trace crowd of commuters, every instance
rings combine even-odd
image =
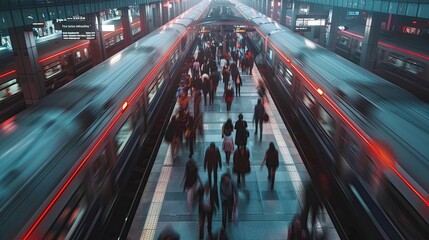
[[[177,91],[177,99],[178,107],[177,111],[172,117],[166,132],[166,138],[171,144],[171,154],[173,159],[177,159],[180,154],[184,140],[189,147],[188,161],[186,163],[182,185],[187,194],[187,203],[189,214],[193,210],[194,203],[198,203],[199,225],[199,238],[204,240],[204,228],[206,224],[209,239],[228,239],[226,227],[229,222],[237,221],[238,191],[246,189],[245,176],[251,172],[250,161],[251,155],[247,146],[249,135],[248,124],[241,112],[234,124],[230,117],[223,125],[221,130],[222,140],[221,149],[213,142],[207,147],[203,159],[195,161],[193,157],[194,149],[194,143],[199,136],[203,140],[204,134],[202,104],[205,106],[213,104],[220,78],[224,86],[223,100],[229,113],[234,97],[240,97],[243,80],[241,74],[252,74],[254,61],[252,53],[243,49],[244,41],[237,38],[234,45],[228,38],[227,42],[226,53],[222,55],[222,46],[220,41],[215,37],[201,39],[198,52],[186,66],[186,72],[183,76]],[[304,223],[307,221],[308,211],[312,214],[312,223],[314,222],[315,216],[320,207],[309,189],[306,193],[306,200],[303,213],[294,218],[289,229],[289,239],[308,239],[309,235]],[[260,81],[257,88],[259,97],[255,106],[252,121],[255,127],[255,137],[262,141],[263,133],[263,123],[269,120],[264,105],[268,100],[264,83]],[[260,166],[266,165],[267,169],[270,189],[274,191],[274,184],[276,171],[279,166],[279,160],[278,151],[271,141]],[[217,211],[222,213],[222,229],[214,235],[212,232],[212,222],[213,216]],[[202,183],[198,170],[197,162],[203,165],[203,170],[207,172],[207,182]],[[227,169],[222,175],[218,184],[218,169],[222,169],[222,165]],[[222,163],[221,150],[225,153],[225,164]],[[222,69],[218,72],[218,63]],[[230,161],[232,153],[232,168]],[[235,182],[232,173],[236,175]],[[178,236],[174,232],[173,237]]]

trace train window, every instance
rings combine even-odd
[[[130,139],[133,131],[132,123],[132,119],[130,118],[128,118],[124,124],[120,129],[116,135],[115,137],[116,143],[116,150],[117,156],[120,156],[125,146]]]
[[[405,64],[404,60],[398,56],[392,55],[394,54],[389,54],[388,58],[388,62],[389,64],[399,68],[402,68]]]
[[[186,47],[187,43],[187,38],[185,35],[181,40],[181,48],[183,52]]]
[[[83,53],[84,51],[84,57],[87,58],[89,57],[89,52],[87,48],[84,48]]]
[[[44,74],[46,79],[48,79],[60,73],[61,73],[62,69],[61,65],[59,61],[55,61],[57,62],[54,62],[45,66],[44,67]]]
[[[303,98],[303,102],[306,107],[313,113],[316,106],[316,101],[314,97],[308,90],[304,90]]]
[[[338,43],[341,45],[349,47],[350,43],[350,38],[345,36],[340,36]]]
[[[75,55],[76,62],[78,62],[82,59],[81,52],[79,51],[77,51]]]
[[[157,85],[159,86],[157,86],[159,90],[161,88],[164,82],[164,72],[163,70],[158,74],[157,79]]]
[[[104,180],[107,175],[108,171],[106,168],[107,165],[108,167],[108,160],[106,154],[106,150],[103,150],[103,151],[100,156],[96,159],[94,161],[92,168],[92,172],[91,176],[94,184],[97,190],[99,190],[101,187]]]
[[[78,228],[79,224],[82,220],[87,208],[87,201],[84,195],[84,188],[80,187],[72,197],[71,199],[55,221],[51,228],[47,232],[43,239],[69,239],[73,238],[73,235]]]
[[[153,101],[155,94],[156,96],[157,90],[157,85],[155,80],[151,85],[150,87],[149,85],[148,96],[148,104],[149,104]]]
[[[172,67],[173,66],[174,66],[178,59],[179,58],[178,49],[176,49],[173,54],[172,54],[170,59]]]
[[[318,121],[319,123],[330,138],[333,138],[335,134],[335,122],[331,115],[322,107],[320,107],[320,116],[318,119]]]
[[[17,93],[21,92],[21,89],[16,79],[12,79],[0,85],[0,101],[1,101]]]
[[[268,57],[270,61],[273,61],[273,57],[274,53],[273,55],[273,50],[270,48],[268,48]]]
[[[419,74],[424,73],[425,69],[425,64],[420,62],[415,61],[410,59],[407,59],[407,61],[405,63],[404,69],[408,72],[409,72],[413,74]]]

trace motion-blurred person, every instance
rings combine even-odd
[[[288,232],[288,236],[287,240],[309,240],[308,235],[301,221],[301,219],[299,215],[296,215],[293,219],[289,227]]]
[[[216,188],[217,186],[217,173],[218,165],[220,169],[222,168],[222,164],[220,152],[218,148],[216,146],[214,142],[211,142],[210,146],[206,149],[204,160],[204,170],[207,170],[208,174],[208,181],[211,187],[211,176],[213,171],[214,177],[214,184]]]
[[[224,89],[226,90],[229,84],[229,82],[230,74],[227,66],[224,66],[222,69],[222,76],[224,85]]]
[[[227,167],[229,167],[231,151],[232,153],[234,150],[234,142],[232,134],[234,127],[230,118],[228,118],[228,119],[224,124],[222,128],[222,137],[223,139],[222,148],[225,153],[226,159],[226,163]]]
[[[238,147],[247,145],[247,138],[249,137],[249,133],[247,129],[248,126],[246,121],[243,118],[243,116],[241,112],[238,116],[238,119],[235,124],[236,135],[235,136],[235,143]]]
[[[278,152],[275,147],[273,142],[271,142],[270,141],[268,150],[266,151],[264,159],[261,165],[261,168],[265,162],[268,172],[268,178],[270,181],[270,187],[272,191],[274,187],[275,174],[277,169],[279,165]]]
[[[220,188],[220,192],[222,208],[222,229],[226,229],[226,223],[227,217],[229,222],[232,222],[232,216],[233,210],[237,207],[238,197],[238,192],[236,187],[232,179],[232,177],[228,170],[227,172],[222,175],[221,177]]]
[[[173,229],[171,225],[168,225],[163,229],[158,237],[158,240],[180,240],[180,235]]]
[[[318,212],[324,207],[322,201],[329,197],[330,193],[329,179],[326,175],[322,174],[318,176],[317,183],[317,187],[321,189],[320,193],[322,194],[320,199],[318,198],[315,190],[313,186],[312,182],[308,182],[305,187],[305,200],[303,209],[301,213],[301,218],[303,226],[307,229],[308,214],[311,210],[311,229],[314,229]]]
[[[225,100],[227,107],[227,111],[229,112],[231,110],[231,106],[234,99],[234,91],[231,85],[232,84],[229,84],[224,94],[225,98]]]
[[[179,108],[179,110],[187,110],[189,103],[189,98],[187,92],[186,92],[182,89],[180,96],[177,102],[178,102]]]
[[[260,97],[257,101],[257,103],[254,108],[253,123],[255,123],[255,130],[254,134],[257,135],[258,131],[258,126],[260,130],[260,141],[262,140],[263,128],[263,118],[265,113],[265,109],[262,103],[262,101]]]
[[[204,186],[198,189],[199,209],[199,235],[200,239],[204,239],[204,227],[206,217],[207,219],[207,227],[210,240],[213,239],[212,228],[212,218],[213,214],[219,206],[219,202],[218,195],[216,189],[211,188],[208,182]]]
[[[246,186],[245,181],[245,174],[251,173],[250,172],[250,154],[248,149],[244,146],[240,146],[235,150],[233,158],[233,169],[234,171],[237,175],[237,185],[240,189],[241,185],[241,182],[243,182],[243,187],[245,187]]]
[[[266,94],[266,89],[265,85],[262,80],[259,80],[258,83],[257,91],[259,96],[262,100],[264,103],[264,101],[268,102],[268,98]]]
[[[196,191],[198,183],[202,184],[200,177],[198,173],[198,170],[196,162],[192,159],[189,159],[186,164],[185,169],[185,171],[182,183],[183,183],[184,191],[188,192],[187,193],[187,197],[188,211],[191,212],[192,208],[193,201]]]
[[[231,65],[230,70],[231,77],[233,82],[235,83],[236,91],[236,96],[239,96],[240,94],[240,88],[242,84],[242,80],[240,75],[239,72],[238,68],[235,62],[234,61]]]
[[[173,115],[169,124],[166,134],[170,135],[171,133],[171,154],[173,159],[175,159],[177,158],[180,151],[180,127],[178,121],[176,120],[176,116]]]
[[[202,94],[200,89],[197,89],[193,87],[192,90],[194,92],[193,94],[194,102],[193,106],[194,110],[193,109],[194,115],[195,116],[197,116],[200,112],[201,114],[201,108]]]
[[[185,131],[185,136],[189,145],[189,154],[188,158],[192,158],[193,154],[193,150],[194,142],[196,135],[196,129],[194,117],[190,116],[189,116],[186,124]]]
[[[203,94],[204,104],[206,107],[207,103],[207,95],[209,91],[210,87],[210,80],[208,75],[207,74],[203,74],[202,77],[202,86]]]
[[[249,68],[249,74],[252,75],[252,72],[254,63],[254,59],[253,55],[249,50],[249,53],[247,57],[247,64]]]

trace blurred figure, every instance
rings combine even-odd
[[[189,98],[187,92],[186,92],[182,89],[180,96],[178,100],[179,110],[187,110],[189,103]]]
[[[229,240],[229,238],[227,234],[225,229],[223,228],[221,228],[216,234],[214,237],[215,240]]]
[[[252,75],[252,72],[254,63],[254,59],[253,54],[249,51],[247,55],[247,64],[249,68],[250,75]]]
[[[163,229],[158,237],[158,240],[180,240],[180,235],[173,229],[171,225],[168,225]]]
[[[208,74],[205,74],[205,72],[202,76],[202,84],[203,96],[205,107],[207,104],[207,95],[209,91],[210,87],[210,80]]]
[[[243,118],[243,117],[242,113],[240,113],[234,127],[236,131],[235,139],[235,143],[238,147],[247,145],[247,138],[249,137],[249,133],[247,129],[248,126],[246,121]]]
[[[229,112],[231,110],[231,106],[234,99],[234,91],[231,85],[232,84],[229,84],[224,94],[225,98],[225,100],[227,107],[227,111]]]
[[[263,128],[263,118],[265,113],[265,109],[262,103],[262,101],[260,97],[257,101],[257,103],[254,108],[253,123],[255,123],[255,130],[254,134],[257,135],[258,131],[258,126],[259,124],[260,134],[260,141],[262,140]]]
[[[196,89],[194,86],[192,89],[193,93],[194,103],[193,105],[194,109],[194,116],[196,116],[201,113],[201,108],[202,94],[200,89]]]
[[[268,173],[268,178],[270,181],[270,186],[271,190],[273,190],[276,170],[277,169],[279,165],[278,152],[275,147],[273,142],[271,142],[270,141],[268,150],[266,151],[264,159],[261,165],[261,168],[263,165],[265,161],[267,167]]]
[[[180,143],[181,145],[180,138],[180,133],[179,124],[177,120],[176,121],[176,116],[173,116],[171,119],[169,127],[170,127],[169,131],[172,131],[171,151],[171,156],[172,154],[173,159],[176,159],[180,151]]]
[[[322,201],[330,196],[330,191],[329,180],[326,175],[320,174],[316,182],[318,183],[318,187],[323,195],[320,195],[321,199],[319,199],[313,186],[312,182],[308,182],[305,187],[305,200],[303,209],[301,215],[301,221],[303,225],[307,230],[309,232],[307,228],[308,215],[311,210],[311,229],[314,229],[318,212],[324,207]]]
[[[258,84],[257,90],[258,94],[262,100],[264,103],[264,101],[268,102],[268,98],[266,94],[266,88],[262,80],[260,80],[259,79]]]
[[[234,171],[237,175],[237,185],[240,189],[241,185],[241,180],[243,183],[244,188],[245,186],[245,174],[251,173],[250,172],[250,154],[248,149],[244,146],[240,146],[235,150],[233,158],[233,169]]]
[[[220,169],[222,169],[222,165],[220,152],[218,148],[216,147],[214,142],[211,142],[210,146],[207,149],[205,153],[204,162],[204,170],[207,170],[208,174],[208,181],[211,187],[211,179],[212,171],[214,174],[214,184],[216,188],[217,186],[217,173],[218,165]]]
[[[200,177],[198,173],[198,170],[196,162],[192,159],[189,159],[186,164],[185,169],[185,171],[182,183],[183,183],[184,191],[188,192],[187,193],[187,197],[188,211],[191,212],[192,208],[193,201],[197,187],[199,181],[200,185],[202,185],[202,183]]]
[[[222,148],[225,153],[227,167],[229,167],[231,151],[232,153],[234,150],[234,142],[232,134],[234,127],[230,118],[228,118],[228,119],[224,124],[222,128],[222,135],[223,141]]]
[[[226,90],[229,84],[230,73],[227,66],[225,65],[222,69],[222,77],[224,85],[224,89]]]
[[[194,119],[192,116],[188,116],[186,125],[185,130],[185,136],[189,145],[189,154],[188,158],[192,158],[193,154],[193,150],[194,142],[196,135],[196,128]]]
[[[226,229],[226,219],[228,218],[228,222],[232,222],[232,216],[233,210],[237,207],[238,197],[238,192],[236,187],[233,181],[232,182],[232,177],[228,170],[227,172],[222,175],[220,185],[220,192],[222,208],[222,229]]]
[[[212,228],[212,218],[213,214],[219,206],[219,202],[218,195],[216,189],[211,188],[208,182],[204,186],[198,189],[199,209],[199,235],[200,239],[204,239],[204,227],[206,217],[207,219],[207,225],[209,237],[211,239],[213,239]]]
[[[299,215],[295,215],[288,230],[288,236],[287,240],[309,240],[308,235],[301,221],[301,219]]]

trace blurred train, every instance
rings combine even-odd
[[[259,53],[256,58],[272,75],[272,79],[284,94],[284,103],[291,105],[310,139],[342,188],[353,202],[359,202],[366,213],[375,223],[385,237],[392,239],[429,239],[429,147],[429,105],[397,86],[321,47],[275,22],[248,6],[236,2],[237,10],[255,26],[256,32],[249,32],[248,36]]]
[[[429,93],[429,45],[427,41],[410,37],[406,38],[399,36],[387,36],[381,35],[378,44],[376,62],[374,68],[374,72],[401,86],[414,85],[418,87],[422,87]],[[335,52],[355,63],[359,64],[361,55],[364,32],[364,26],[355,26],[343,31],[338,31]]]
[[[61,40],[61,34],[56,34],[57,36],[52,39],[38,43],[37,47],[39,58],[39,63],[44,75],[45,81],[46,94],[49,94],[83,73],[93,67],[93,65],[89,41],[77,40]],[[17,82],[17,73],[13,57],[13,54],[2,54],[0,61],[2,63],[0,69],[0,123],[7,119],[25,109],[25,103],[23,94]],[[108,58],[126,47],[123,38],[123,31],[120,19],[105,20],[105,24],[113,26],[113,31],[104,33],[104,40],[106,51],[106,55]],[[140,22],[136,16],[133,16],[132,31],[134,41],[142,36],[140,29]]]
[[[108,217],[119,191],[123,186],[130,168],[138,155],[148,132],[152,127],[162,104],[164,93],[176,85],[173,81],[195,41],[196,31],[190,31],[189,26],[204,14],[208,5],[208,1],[202,1],[181,15],[75,79],[61,88],[44,98],[37,104],[15,116],[0,126],[0,239],[94,239]]]

